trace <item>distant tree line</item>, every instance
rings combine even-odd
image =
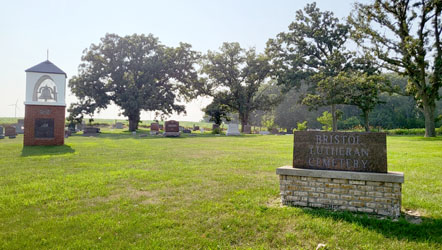
[[[330,116],[330,127],[333,131],[361,126],[368,132],[371,127],[394,128],[425,127],[425,136],[435,136],[435,127],[440,125],[439,119],[442,78],[442,46],[440,41],[442,0],[375,0],[370,4],[357,4],[347,20],[338,20],[331,11],[322,11],[313,3],[298,11],[287,32],[283,32],[268,40],[265,53],[257,53],[254,48],[244,49],[237,43],[225,43],[216,51],[209,51],[205,54],[192,50],[191,45],[182,43],[177,47],[164,47],[154,35],[136,35],[121,37],[114,34],[106,34],[99,44],[93,44],[84,51],[78,74],[70,80],[69,85],[79,100],[69,108],[71,120],[80,119],[85,115],[92,115],[112,103],[119,106],[123,115],[128,117],[131,131],[138,129],[141,110],[154,111],[160,116],[166,116],[174,112],[185,112],[184,106],[177,103],[201,96],[212,97],[212,103],[204,109],[210,120],[218,124],[234,118],[235,114],[242,125],[257,125],[271,128],[276,126],[291,129],[298,127],[321,128]]]

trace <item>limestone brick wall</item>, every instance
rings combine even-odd
[[[337,173],[342,177],[332,176],[328,178],[326,173],[319,173],[322,176],[308,176],[296,175],[296,172],[288,174],[279,173],[281,200],[284,205],[325,208],[358,212],[372,213],[392,217],[397,217],[400,215],[401,203],[401,192],[402,187],[401,182],[385,180],[381,180],[375,181],[371,180],[361,180],[358,174],[351,173],[346,176],[346,173]],[[363,173],[362,175],[365,179],[371,179],[366,178],[369,173]],[[377,173],[377,178],[370,178],[373,179],[381,179]],[[309,170],[312,171],[320,171],[322,170]],[[332,171],[322,171],[326,172]]]

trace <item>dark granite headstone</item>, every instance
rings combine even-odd
[[[274,128],[270,131],[272,135],[273,134],[278,134],[279,132],[279,130],[275,128]]]
[[[0,139],[4,139],[4,130],[3,126],[0,126]]]
[[[16,132],[16,128],[13,126],[6,126],[5,129],[5,136],[8,136],[10,138],[16,138],[17,133]]]
[[[251,126],[249,125],[244,125],[244,131],[243,129],[244,132],[242,133],[247,134],[251,134]]]
[[[168,121],[166,121],[165,124],[165,132],[179,132],[179,122],[172,120]]]
[[[164,135],[168,137],[176,137],[180,136],[179,126],[179,122],[178,121],[170,120],[165,122],[165,131]]]
[[[216,129],[220,127],[218,124],[213,124],[212,126],[212,130]]]
[[[199,126],[194,126],[193,129],[193,131],[197,131],[201,129],[200,128]]]
[[[293,167],[298,168],[310,169],[331,170],[367,172],[387,173],[386,133],[343,132],[330,132],[308,131],[295,131],[294,137]]]
[[[83,135],[86,136],[97,136],[100,132],[100,128],[92,127],[85,127],[83,131]]]
[[[160,129],[159,124],[157,123],[151,123],[150,130],[152,131],[156,131],[157,133]]]
[[[181,132],[185,133],[189,133],[189,135],[192,131],[189,129],[183,129],[183,131]]]

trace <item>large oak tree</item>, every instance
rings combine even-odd
[[[106,34],[99,44],[93,44],[84,51],[78,74],[69,81],[69,86],[79,101],[71,106],[69,110],[74,115],[91,114],[106,108],[109,104],[113,103],[120,107],[123,115],[127,116],[129,120],[129,131],[137,130],[141,111],[154,111],[162,115],[169,115],[173,112],[185,112],[185,107],[176,103],[179,99],[189,100],[197,96],[194,86],[198,84],[198,74],[194,67],[199,59],[199,53],[192,51],[189,44],[182,43],[177,47],[168,47],[160,43],[158,39],[151,34],[147,35],[133,35],[121,37],[115,34]]]
[[[295,20],[289,26],[289,31],[278,34],[277,38],[268,40],[266,51],[272,59],[274,67],[273,75],[278,79],[278,83],[287,87],[287,90],[293,88],[299,88],[303,83],[307,83],[312,89],[311,94],[305,98],[304,103],[315,108],[322,106],[331,106],[333,118],[333,130],[337,131],[336,105],[344,103],[344,97],[343,88],[340,82],[334,79],[340,72],[348,70],[351,65],[350,60],[354,54],[346,48],[349,35],[349,27],[346,23],[341,23],[338,18],[334,17],[333,13],[328,11],[321,12],[314,2],[308,5],[302,10],[297,10]]]
[[[440,97],[438,92],[442,85],[442,51],[441,38],[442,26],[441,19],[442,1],[438,0],[376,0],[371,4],[356,4],[356,9],[349,19],[354,28],[353,37],[365,50],[372,53],[382,63],[382,67],[386,69],[408,77],[408,86],[407,90],[416,100],[423,111],[425,119],[425,137],[435,137],[435,116],[436,102]]]
[[[239,43],[225,43],[221,46],[220,51],[208,51],[202,66],[202,73],[206,78],[205,93],[214,98],[213,102],[228,106],[229,110],[234,112],[238,112],[243,131],[244,125],[248,124],[250,114],[256,110],[266,110],[271,108],[273,104],[277,102],[277,98],[273,98],[261,87],[266,84],[269,79],[270,66],[268,58],[264,55],[256,53],[254,49],[244,49],[240,47]]]

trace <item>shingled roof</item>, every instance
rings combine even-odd
[[[30,68],[24,71],[27,72],[33,72],[46,73],[59,74],[63,74],[67,77],[66,73],[59,68],[51,62],[48,60],[45,61]]]

